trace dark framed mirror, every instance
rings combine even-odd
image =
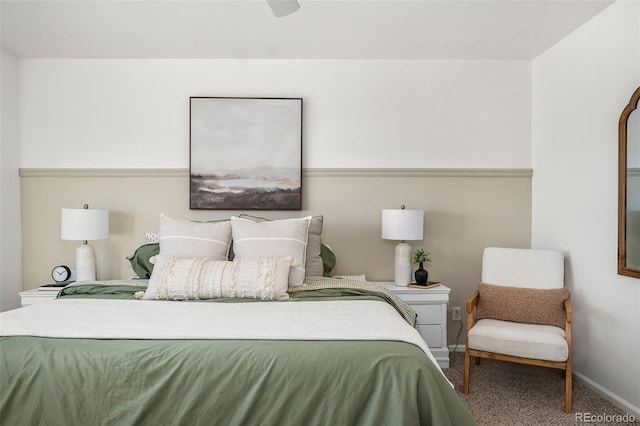
[[[618,274],[628,276],[640,278],[640,112],[638,108],[638,102],[640,98],[640,87],[638,87],[632,95],[628,104],[624,109],[619,120],[619,208],[618,227]]]

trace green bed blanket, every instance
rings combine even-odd
[[[378,291],[372,291],[372,283],[361,283],[352,281],[333,279],[322,277],[306,277],[305,282],[306,286],[289,289],[290,301],[321,300],[334,300],[347,298],[351,300],[381,300],[395,307],[398,312],[410,325],[415,326],[416,320],[416,314],[411,307],[394,295],[380,286]],[[66,287],[59,293],[58,298],[91,298],[114,299],[135,299],[135,293],[145,291],[149,280],[143,279],[98,281],[86,283],[73,284]],[[190,300],[189,302],[237,303],[256,302],[262,302],[262,300],[238,298],[218,298],[220,299],[196,300]]]
[[[63,339],[20,336],[0,338],[0,422],[4,425],[281,425],[475,425],[468,409],[439,370],[418,347],[408,343],[385,341],[166,340],[127,340]],[[139,289],[129,286],[98,286],[81,288],[66,288],[62,297],[85,297],[130,298]],[[292,301],[303,302],[305,298],[380,297],[362,292],[329,290],[292,296]]]

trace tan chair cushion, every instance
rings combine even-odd
[[[563,362],[567,360],[569,352],[564,330],[557,327],[546,325],[528,324],[488,319],[484,319],[477,322],[469,331],[467,343],[470,349],[528,358],[559,362]]]
[[[567,288],[549,289],[540,289],[490,285],[485,283],[479,283],[479,299],[476,314],[477,319],[491,318],[499,320],[533,324],[551,325],[564,329],[566,322],[564,308],[564,301],[570,296]]]

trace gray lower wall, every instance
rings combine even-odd
[[[414,248],[422,247],[431,254],[432,263],[428,265],[430,279],[438,280],[452,289],[450,306],[464,306],[464,302],[474,291],[480,279],[482,249],[487,246],[529,247],[531,238],[531,170],[338,169],[305,169],[303,173],[303,211],[286,212],[256,211],[250,213],[270,218],[298,217],[308,215],[324,215],[323,241],[332,247],[337,256],[336,274],[365,274],[369,280],[392,281],[394,274],[394,248],[397,242],[381,240],[381,210],[387,208],[397,208],[401,205],[425,211],[424,241],[409,242]],[[110,209],[110,235],[108,240],[91,242],[96,250],[99,280],[130,277],[133,273],[126,258],[144,241],[144,232],[158,230],[160,212],[179,219],[205,220],[224,218],[244,212],[238,211],[190,211],[189,206],[189,170],[117,169],[89,170],[67,169],[21,169],[23,289],[30,289],[49,282],[52,267],[59,264],[73,265],[77,242],[60,240],[60,208],[80,208],[86,203],[92,207]],[[449,323],[449,344],[455,344],[459,326]],[[460,334],[459,344],[464,344],[464,335]]]

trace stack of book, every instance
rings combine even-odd
[[[440,282],[432,281],[428,281],[427,283],[423,285],[415,283],[412,283],[408,285],[408,287],[415,288],[426,289],[436,287],[440,285]]]
[[[72,282],[59,282],[61,283],[49,284],[43,285],[38,287],[38,290],[43,291],[54,291],[58,292]]]

